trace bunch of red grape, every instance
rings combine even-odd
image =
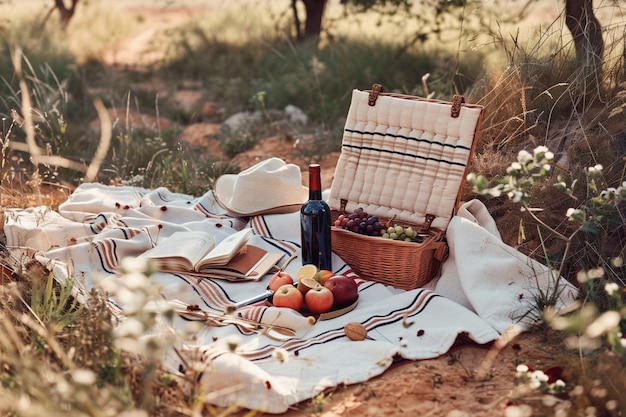
[[[334,226],[355,232],[356,233],[373,236],[381,236],[381,231],[385,229],[385,225],[380,223],[378,217],[373,215],[371,216],[362,209],[364,208],[356,208],[353,213],[339,215],[337,219],[334,223]]]

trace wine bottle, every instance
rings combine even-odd
[[[309,200],[304,203],[301,208],[300,213],[301,244],[302,264],[313,264],[320,270],[332,270],[331,227],[331,211],[328,205],[322,198],[320,164],[311,164],[309,167]]]

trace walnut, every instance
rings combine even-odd
[[[360,341],[364,340],[367,336],[367,330],[364,325],[358,322],[350,322],[345,325],[344,328],[345,335],[350,339],[354,341]]]

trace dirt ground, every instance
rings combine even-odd
[[[519,395],[515,378],[515,369],[518,364],[528,364],[537,369],[546,369],[555,365],[552,360],[555,347],[535,333],[523,333],[506,344],[497,342],[484,346],[473,344],[464,344],[453,348],[443,356],[433,359],[417,361],[399,361],[381,375],[363,383],[337,388],[296,406],[282,417],[298,417],[313,416],[317,417],[426,416],[460,417],[526,416],[537,415],[542,411],[542,396],[538,394],[524,395],[522,400],[516,399]]]

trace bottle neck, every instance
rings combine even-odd
[[[322,198],[321,181],[320,164],[310,164],[309,167],[309,200],[321,200]]]

